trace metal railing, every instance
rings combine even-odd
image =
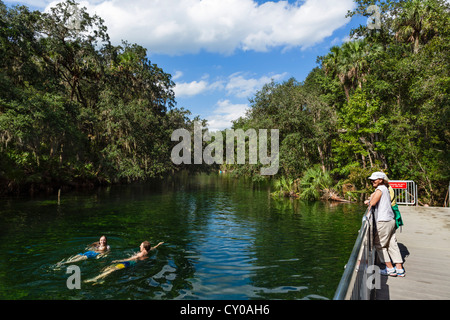
[[[444,207],[450,207],[450,183],[449,181],[449,185],[444,201]]]
[[[396,203],[402,205],[418,205],[418,201],[417,186],[415,182],[410,180],[389,180],[389,184],[394,190],[396,199]]]
[[[367,209],[362,219],[362,224],[357,238],[341,279],[334,296],[333,300],[368,300],[373,298],[375,291],[368,286],[368,267],[374,265],[376,252],[373,242],[374,236],[374,219],[373,210],[369,210]]]

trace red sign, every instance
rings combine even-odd
[[[394,189],[407,189],[407,182],[389,182],[389,185]]]

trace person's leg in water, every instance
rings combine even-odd
[[[86,283],[91,282],[97,282],[97,281],[106,277],[115,271],[120,270],[135,264],[137,262],[133,261],[126,261],[110,266],[106,267],[101,274],[96,277],[91,279],[85,280]]]
[[[105,268],[101,274],[91,279],[90,279],[83,281],[87,283],[92,282],[97,282],[97,281],[106,277],[113,272],[119,270],[116,266],[110,266],[106,268]]]
[[[65,261],[63,260],[57,263],[56,265],[59,266],[63,266],[61,265],[77,262],[82,261],[87,259],[89,258],[85,255],[81,254],[77,254],[77,255],[70,257]]]

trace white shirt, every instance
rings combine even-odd
[[[378,221],[388,221],[393,220],[395,216],[391,206],[391,202],[390,195],[389,191],[387,187],[383,185],[379,185],[375,190],[379,190],[383,193],[382,194],[380,199],[375,207],[375,220]]]

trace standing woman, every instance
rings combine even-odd
[[[404,277],[405,273],[402,265],[403,261],[397,242],[395,234],[396,226],[394,213],[391,206],[391,200],[389,191],[387,186],[388,182],[387,176],[381,172],[375,172],[369,177],[375,190],[375,191],[365,203],[369,205],[369,211],[371,207],[373,207],[376,224],[374,242],[375,247],[382,263],[386,264],[386,268],[380,271],[382,275],[397,276]],[[391,258],[396,267],[391,263]]]

